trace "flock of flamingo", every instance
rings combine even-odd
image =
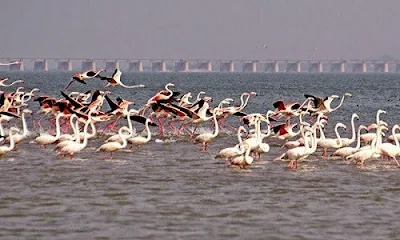
[[[379,118],[386,112],[379,109],[376,114],[376,121],[368,125],[360,125],[356,128],[356,121],[359,117],[355,112],[350,120],[352,138],[344,138],[340,136],[339,129],[346,129],[346,125],[340,122],[335,125],[335,137],[326,136],[324,129],[329,115],[340,107],[350,94],[346,93],[341,97],[334,95],[322,98],[306,94],[303,102],[286,103],[282,100],[276,101],[271,109],[263,113],[245,113],[244,111],[251,97],[256,96],[256,92],[243,92],[240,97],[241,104],[237,106],[231,105],[234,99],[226,98],[214,106],[211,106],[213,98],[205,95],[205,92],[199,92],[193,101],[191,91],[184,94],[171,90],[175,87],[173,83],[166,84],[165,88],[154,94],[144,105],[137,109],[130,108],[134,101],[118,97],[114,101],[109,95],[110,91],[65,92],[74,81],[85,85],[88,80],[96,79],[107,82],[106,87],[140,88],[145,85],[127,86],[121,82],[121,71],[117,68],[111,77],[102,76],[103,68],[99,71],[88,71],[74,75],[61,93],[61,98],[36,94],[40,90],[35,88],[27,92],[23,91],[24,87],[18,87],[15,91],[9,92],[2,90],[0,98],[0,132],[3,144],[0,148],[0,155],[2,156],[15,149],[18,144],[30,137],[30,143],[40,145],[43,149],[52,145],[56,155],[62,158],[72,158],[84,149],[92,139],[106,137],[103,144],[97,147],[96,152],[108,152],[113,159],[113,153],[129,146],[141,146],[149,142],[155,133],[164,136],[174,135],[187,137],[189,142],[202,144],[202,151],[207,151],[208,145],[217,139],[222,129],[236,129],[237,144],[220,150],[215,157],[224,159],[227,164],[247,168],[253,163],[261,160],[261,155],[269,152],[272,141],[281,146],[282,155],[274,157],[274,161],[287,162],[287,167],[295,169],[299,167],[299,163],[313,155],[318,155],[317,149],[321,149],[323,158],[338,159],[357,165],[364,166],[367,160],[387,158],[390,164],[392,159],[400,167],[397,157],[400,153],[399,139],[400,134],[395,132],[400,128],[396,123],[391,129],[391,135],[384,140],[385,133],[389,130],[388,124]],[[42,121],[47,121],[48,130],[35,137],[28,129],[26,114],[32,114],[28,104],[38,104],[41,109],[34,114],[40,115],[40,120],[33,123],[43,129]],[[23,84],[22,79],[8,84],[8,78],[1,78],[0,85],[3,88],[16,84]],[[198,127],[210,123],[214,131],[197,134]],[[133,122],[144,125],[144,132],[137,134]],[[237,118],[241,121],[239,127],[231,125],[227,118]],[[11,128],[4,129],[3,122],[16,123]],[[338,103],[336,107],[331,106],[335,98]]]

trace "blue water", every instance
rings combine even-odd
[[[93,151],[104,142],[104,136],[89,141],[88,146],[72,160],[57,158],[52,148],[44,149],[29,143],[39,132],[29,124],[32,136],[19,145],[17,150],[2,157],[0,161],[0,237],[4,239],[21,238],[62,239],[87,239],[91,238],[108,239],[213,239],[399,239],[400,235],[398,219],[399,213],[400,169],[383,161],[370,161],[365,168],[343,162],[323,159],[318,152],[302,163],[297,170],[288,169],[285,163],[271,161],[284,151],[278,144],[273,144],[269,153],[264,154],[262,162],[256,162],[245,170],[238,170],[213,157],[220,149],[231,146],[237,142],[234,132],[223,132],[211,143],[207,152],[200,152],[200,146],[190,142],[187,137],[162,137],[156,133],[151,142],[138,149],[125,149],[115,154],[114,160]],[[170,73],[124,73],[122,81],[128,84],[145,84],[147,88],[135,89],[112,88],[111,98],[119,96],[135,102],[134,108],[138,109],[154,94],[170,82],[175,84],[174,90],[184,93],[190,90],[194,96],[201,90],[214,98],[213,106],[226,97],[234,98],[237,104],[241,92],[254,91],[259,94],[250,100],[245,112],[265,112],[272,108],[272,103],[280,98],[286,101],[304,101],[303,93],[324,96],[349,92],[354,96],[346,99],[340,109],[330,114],[326,133],[333,137],[333,126],[340,121],[349,126],[345,134],[350,136],[350,118],[353,111],[361,116],[357,124],[374,122],[376,111],[381,108],[388,112],[381,117],[391,126],[399,122],[400,98],[399,74],[320,74]],[[0,72],[0,77],[8,77],[12,80],[25,79],[25,91],[37,87],[41,89],[39,94],[62,98],[59,92],[74,73]],[[102,87],[106,83],[95,80],[85,85],[74,83],[69,91],[83,91]],[[29,109],[38,110],[37,102],[29,102]],[[19,121],[14,119],[5,126],[20,125]],[[139,132],[144,128],[141,124],[134,124]],[[232,119],[232,123],[238,123],[237,119]],[[159,144],[156,139],[166,141]],[[13,87],[1,90],[10,91]]]

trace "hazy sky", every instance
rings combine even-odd
[[[100,58],[140,58],[235,59],[336,59],[377,58],[386,54],[400,58],[400,0],[209,0],[0,0],[0,57],[21,57]]]

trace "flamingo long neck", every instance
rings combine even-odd
[[[169,86],[168,83],[165,87],[165,91],[166,89],[169,93],[169,95],[167,97],[169,98],[173,96],[173,91],[169,89],[170,84]]]
[[[394,139],[396,145],[398,149],[398,152],[400,152],[400,146],[398,138],[396,136],[396,130],[399,129],[400,129],[400,126],[397,124],[393,126],[392,132]]]
[[[119,81],[119,85],[123,86],[122,87],[131,89],[134,88],[140,88],[145,87],[145,86],[141,84],[137,85],[125,85],[124,83],[120,82]]]
[[[75,125],[73,121],[76,116],[74,113],[72,116],[71,114],[70,121],[70,125],[72,129],[73,133],[73,138],[75,138],[80,135],[77,133],[76,123]]]
[[[238,107],[239,111],[240,111],[244,109],[247,105],[250,97],[251,95],[248,93],[243,93],[241,96],[241,104],[239,108]],[[244,101],[244,96],[246,96],[246,98]]]
[[[146,120],[145,126],[147,133],[146,141],[150,141],[151,137],[151,132],[149,128],[149,124],[150,120]]]
[[[80,136],[79,125],[79,121],[77,120],[76,119],[75,124],[70,125],[73,126],[75,141],[78,145],[80,142],[80,138],[81,140]],[[85,137],[85,133],[84,131],[84,135]]]
[[[374,150],[380,149],[380,148],[382,141],[382,127],[380,123],[380,114],[384,112],[382,112],[378,110],[376,117],[377,124],[376,133],[376,140],[375,144],[371,144],[371,148],[372,146]]]
[[[14,135],[11,130],[9,134],[10,143],[9,148],[8,146],[6,150],[8,151],[12,151],[10,150],[14,149],[15,146]]]
[[[84,134],[83,139],[82,148],[83,148],[87,145],[88,139],[89,137],[87,131],[88,133],[88,126],[93,124],[92,121],[92,111],[90,111],[88,117],[87,121],[86,121],[83,134]],[[80,139],[79,135],[79,133],[77,138]]]
[[[357,136],[358,136],[357,139],[356,147],[354,148],[358,149],[360,148],[361,142],[361,131],[363,128],[362,124],[360,127],[359,125]]]
[[[332,111],[334,111],[338,109],[340,106],[341,108],[341,104],[342,105],[344,101],[345,95],[343,95],[339,104],[339,105],[332,109]]]
[[[260,119],[258,118],[257,117],[255,125],[256,137],[256,141],[257,145],[261,144],[262,142],[261,132],[260,128],[261,122],[260,124]]]
[[[130,116],[130,112],[127,117],[128,125],[128,127],[130,131],[129,137],[132,137],[133,135],[133,127],[132,122]]]
[[[243,141],[241,137],[242,128],[244,131],[244,128],[243,127],[239,127],[238,130],[237,134],[237,138],[240,146],[240,143],[241,145]]]
[[[89,135],[88,133],[88,138],[90,138],[96,135],[97,131],[96,130],[95,123],[94,125],[93,121],[91,121],[90,124],[91,133]]]
[[[320,137],[316,140],[320,141],[325,139],[325,135],[321,124],[318,124],[320,135]]]
[[[56,118],[56,136],[54,137],[59,138],[61,134],[60,126],[60,122],[61,114],[58,114]]]
[[[311,150],[310,150],[312,153],[316,151],[317,147],[318,139],[317,140],[316,126],[313,130],[311,137],[312,143]]]
[[[4,136],[4,129],[2,124],[3,118],[0,117],[0,135],[3,136]]]
[[[335,127],[335,132],[337,140],[339,140],[339,145],[343,144],[342,143],[342,140],[340,135],[338,131],[339,126],[338,123]]]
[[[123,128],[120,128],[118,133],[122,142],[121,146],[119,147],[121,148],[125,148],[127,145],[127,140],[126,136],[124,136],[123,132]]]
[[[23,131],[22,135],[25,136],[27,136],[28,132],[26,121],[25,117],[25,113],[23,111],[21,115],[22,123]]]
[[[253,160],[250,156],[250,154],[251,148],[249,147],[248,146],[245,152],[244,159],[247,165],[248,164],[250,165],[253,161]]]
[[[218,134],[219,132],[219,127],[218,122],[216,116],[216,111],[214,108],[213,114],[213,118],[215,126],[215,130],[212,136],[213,136],[214,139]]]
[[[355,121],[356,115],[353,115],[352,120],[351,118],[352,133],[351,141],[354,142],[356,137],[355,125]]]

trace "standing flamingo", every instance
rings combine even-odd
[[[218,108],[214,108],[213,112],[212,110],[215,128],[214,133],[204,133],[199,135],[194,139],[195,143],[200,143],[201,141],[203,148],[202,146],[202,151],[206,151],[208,143],[210,142],[218,135],[219,131],[218,122],[216,118],[217,111],[219,110]]]
[[[0,146],[0,156],[2,156],[6,154],[8,152],[14,149],[15,145],[14,138],[13,136],[15,131],[19,130],[18,129],[14,127],[11,127],[9,133],[10,141],[10,145],[8,146]]]
[[[129,128],[125,126],[124,126],[120,128],[118,132],[122,141],[122,143],[116,142],[108,142],[100,146],[96,151],[97,152],[110,152],[110,160],[114,159],[113,158],[113,152],[115,152],[127,146],[126,134],[123,133],[124,129],[125,131],[129,131]]]
[[[151,132],[149,128],[149,123],[152,121],[150,120],[152,119],[148,118],[145,123],[145,128],[147,132],[147,136],[145,137],[140,136],[136,136],[131,138],[128,138],[127,141],[133,145],[140,147],[140,146],[145,144],[150,141],[151,137]]]
[[[251,148],[248,144],[244,143],[241,149],[242,149],[241,154],[245,153],[242,155],[236,157],[231,160],[231,164],[234,165],[238,165],[241,169],[245,168],[249,165],[251,165],[254,160],[253,157],[250,156]]]
[[[223,148],[225,149],[220,150],[218,154],[214,157],[217,158],[224,158],[225,160],[229,160],[233,157],[234,157],[243,153],[240,148],[241,148],[242,140],[241,133],[246,131],[245,127],[241,126],[238,128],[237,135],[237,136],[239,143],[233,147]]]
[[[48,134],[43,134],[37,137],[32,141],[29,143],[36,143],[41,145],[45,147],[46,149],[46,146],[53,143],[57,141],[61,134],[60,127],[60,119],[63,115],[62,113],[58,113],[56,119],[56,134],[55,136]]]

